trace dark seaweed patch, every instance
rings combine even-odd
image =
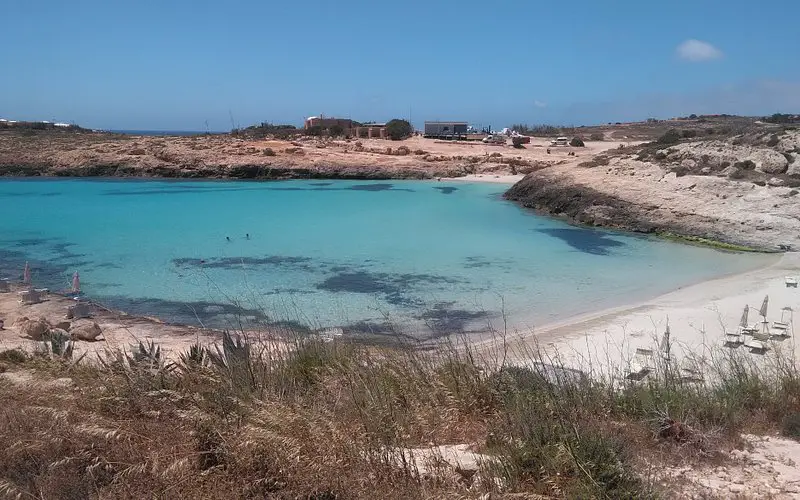
[[[236,269],[243,265],[252,266],[268,266],[285,267],[309,271],[313,271],[313,267],[308,263],[312,261],[310,257],[288,256],[267,256],[265,257],[232,257],[203,259],[193,258],[177,258],[172,260],[173,264],[178,267],[185,268],[193,267],[211,269]]]
[[[293,288],[276,288],[270,291],[264,292],[263,291],[263,295],[267,296],[272,295],[291,294],[298,295],[305,295],[317,293],[317,291],[313,290],[308,290]]]
[[[553,237],[559,238],[573,248],[582,252],[595,255],[610,255],[610,249],[624,246],[626,244],[611,237],[607,233],[595,230],[588,229],[566,228],[551,228],[549,229],[539,229],[538,231]]]
[[[264,323],[269,320],[262,310],[241,307],[236,305],[206,301],[191,301],[187,302],[166,300],[154,298],[130,298],[118,296],[100,296],[97,300],[112,308],[125,311],[130,314],[144,316],[144,315],[162,317],[174,322],[190,325],[202,325],[214,327],[225,327],[236,326],[240,323]]]
[[[208,189],[204,189],[196,187],[186,187],[178,189],[174,187],[168,188],[160,188],[144,189],[135,191],[119,190],[108,190],[102,193],[104,196],[129,196],[144,195],[167,194],[188,194],[207,193],[213,190],[215,192],[234,192],[247,191],[268,190],[272,188],[262,187],[257,188],[249,187],[233,188],[229,187],[225,188]]]
[[[64,193],[58,192],[4,192],[0,191],[0,198],[5,197],[24,197],[28,198],[33,197],[48,197],[59,196]]]
[[[344,292],[375,295],[383,296],[386,301],[394,305],[410,307],[419,307],[425,303],[420,300],[409,296],[409,292],[414,288],[421,285],[444,284],[454,284],[460,281],[448,277],[426,274],[415,274],[409,273],[401,274],[379,273],[372,273],[365,271],[353,271],[339,273],[326,279],[316,287],[319,289],[331,292]]]
[[[395,188],[393,184],[385,183],[376,183],[372,184],[360,184],[351,186],[347,189],[351,190],[360,191],[369,191],[373,192],[382,191],[400,191],[413,192],[413,189],[401,188]]]
[[[438,190],[443,194],[450,194],[457,190],[458,190],[458,188],[449,186],[445,186],[441,187],[434,187],[434,189]]]
[[[478,310],[452,309],[453,302],[443,302],[436,304],[430,309],[415,317],[416,319],[423,320],[432,330],[435,336],[439,336],[454,333],[464,332],[467,326],[471,323],[480,320],[488,319],[489,315],[486,311]]]

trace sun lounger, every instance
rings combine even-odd
[[[40,291],[34,290],[28,290],[19,292],[20,298],[20,303],[24,305],[30,305],[38,303],[42,301],[42,295]]]
[[[628,380],[632,380],[637,381],[641,380],[645,377],[652,371],[649,367],[645,366],[638,360],[632,360],[629,365],[628,370],[624,374],[624,378]]]
[[[797,279],[793,277],[787,276],[785,280],[786,287],[790,287],[797,288],[798,284],[798,280]]]
[[[771,329],[773,336],[780,337],[789,337],[790,335],[788,330],[789,324],[781,322],[773,322]]]
[[[637,348],[634,356],[629,365],[628,369],[624,375],[627,380],[641,380],[650,373],[655,370],[655,366],[653,356],[653,350],[651,349]]]
[[[767,348],[765,343],[756,339],[753,338],[749,339],[745,339],[744,346],[752,350],[750,352],[764,352]]]
[[[8,292],[10,291],[10,287],[8,281],[4,280],[0,280],[0,292]]]
[[[737,333],[726,333],[724,340],[724,345],[730,347],[736,347],[744,342],[743,334]]]
[[[79,302],[74,305],[68,307],[67,317],[70,319],[76,319],[87,318],[91,317],[91,309],[88,303]]]

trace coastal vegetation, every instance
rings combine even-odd
[[[388,137],[392,140],[401,140],[410,137],[414,131],[413,126],[408,121],[400,119],[393,119],[386,123],[386,130]]]
[[[550,498],[646,498],[676,495],[682,485],[667,473],[677,467],[715,467],[729,460],[727,450],[743,447],[741,433],[779,432],[796,439],[800,420],[800,374],[792,357],[776,352],[764,363],[734,351],[710,357],[688,379],[674,362],[660,360],[655,372],[640,382],[609,375],[591,374],[564,367],[553,356],[503,340],[497,350],[479,350],[457,339],[428,349],[374,347],[307,336],[279,340],[226,332],[219,347],[196,346],[170,360],[155,342],[139,342],[124,351],[109,351],[97,359],[71,359],[69,341],[54,338],[31,354],[18,350],[0,351],[0,414],[0,492],[11,498],[164,497],[211,498],[488,498],[519,498],[518,494],[538,494]],[[467,466],[441,451],[459,448]]]

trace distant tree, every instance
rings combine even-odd
[[[689,119],[696,119],[697,117],[697,115],[695,114],[690,114],[689,117]]]
[[[328,131],[329,135],[333,137],[338,137],[344,135],[344,129],[341,125],[336,124],[332,126],[331,126]]]
[[[408,121],[399,119],[392,119],[386,125],[386,133],[391,140],[401,140],[411,136],[414,131],[412,126]]]
[[[306,130],[306,134],[312,136],[319,136],[323,134],[324,130],[321,126],[317,125],[307,128]]]

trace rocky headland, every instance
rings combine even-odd
[[[721,137],[688,133],[689,137],[670,137],[597,155],[588,161],[573,161],[532,172],[506,193],[506,198],[549,215],[559,216],[578,223],[650,233],[676,235],[770,251],[779,251],[800,248],[800,204],[796,201],[800,190],[800,131],[787,127],[776,127],[756,122],[745,131]]]

